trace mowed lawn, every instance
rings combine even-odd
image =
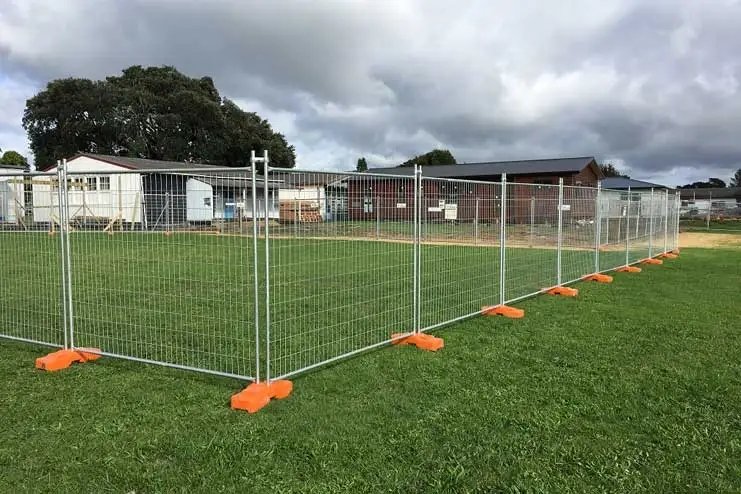
[[[238,381],[106,358],[57,373],[35,372],[32,360],[45,352],[44,348],[0,340],[0,492],[441,492],[739,492],[741,486],[741,250],[688,249],[662,266],[646,266],[641,274],[616,274],[613,285],[581,284],[578,299],[541,296],[517,303],[528,312],[523,320],[477,317],[434,332],[445,339],[446,347],[436,354],[405,347],[384,348],[294,379],[294,394],[254,415],[229,410],[227,399],[243,385]]]

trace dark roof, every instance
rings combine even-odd
[[[734,198],[741,201],[741,187],[728,187],[726,188],[704,188],[680,189],[680,197],[683,199],[723,199]]]
[[[658,189],[667,189],[671,188],[663,185],[628,178],[622,177],[606,177],[601,182],[602,187],[608,189],[629,189],[627,188],[636,189],[649,189],[653,188]]]
[[[471,177],[493,176],[505,173],[511,175],[528,175],[543,174],[576,173],[591,165],[595,167],[595,172],[600,176],[599,170],[593,157],[577,157],[573,158],[544,159],[472,163],[452,165],[429,166],[423,168],[423,175],[430,177],[458,178]],[[408,175],[413,175],[413,167],[369,168],[368,173]]]
[[[79,157],[86,157],[131,170],[154,170],[168,168],[209,169],[215,165],[187,162],[169,161],[106,155],[90,153],[78,153],[67,161],[71,161]],[[52,165],[45,168],[45,170],[52,168],[57,165]]]

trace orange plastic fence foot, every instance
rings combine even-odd
[[[269,382],[253,383],[249,385],[243,390],[235,394],[231,398],[231,408],[237,410],[244,410],[250,413],[255,413],[267,405],[273,399],[283,399],[289,396],[293,388],[292,382],[287,380],[278,380]]]
[[[619,268],[615,271],[619,272],[636,273],[637,273],[641,272],[641,268],[639,268],[635,266],[624,266]]]
[[[401,333],[396,333],[391,335],[393,345],[413,345],[420,349],[428,351],[438,351],[444,347],[444,339],[423,333],[416,333],[406,336]]]
[[[647,258],[643,260],[642,259],[642,264],[653,265],[660,265],[664,262],[658,259],[651,258]]]
[[[612,283],[613,279],[613,277],[611,276],[599,273],[595,273],[587,276],[582,279],[585,281],[593,281],[601,283]]]
[[[43,357],[37,358],[35,362],[35,368],[48,371],[56,371],[68,368],[72,363],[77,362],[82,363],[96,360],[101,357],[99,349],[63,349],[51,353]]]
[[[517,319],[518,318],[523,318],[525,314],[525,310],[503,305],[498,305],[494,306],[490,306],[482,308],[482,315],[493,316],[500,315],[509,318]]]
[[[546,293],[552,295],[556,295],[568,297],[576,297],[578,294],[578,289],[567,287],[561,286],[557,286],[546,290]]]
[[[659,258],[664,259],[676,259],[678,256],[675,254],[671,252],[666,252],[668,253],[663,253],[658,256]]]

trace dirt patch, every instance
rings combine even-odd
[[[703,248],[741,248],[741,235],[737,234],[709,233],[697,232],[682,232],[680,235],[680,240],[679,244],[681,248],[686,248],[696,247]]]

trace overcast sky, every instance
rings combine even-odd
[[[211,75],[222,95],[232,98],[245,110],[259,112],[296,147],[299,167],[352,169],[361,154],[373,166],[388,166],[436,147],[449,148],[460,162],[595,155],[599,160],[610,160],[635,178],[673,185],[715,176],[727,180],[741,164],[741,2],[733,0],[587,0],[437,1],[426,0],[302,2],[225,0],[16,0],[0,0],[0,147],[30,154],[21,122],[25,101],[52,79],[71,76],[103,79],[130,65],[172,65],[192,76]]]

